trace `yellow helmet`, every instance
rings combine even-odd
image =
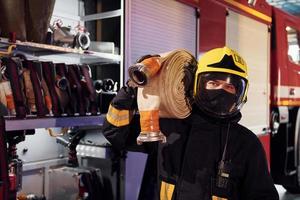
[[[209,114],[219,118],[224,118],[232,116],[238,113],[245,102],[247,98],[248,82],[248,71],[246,63],[242,57],[235,51],[225,46],[226,47],[211,50],[206,53],[199,59],[198,66],[195,76],[194,91],[195,103],[199,108]]]

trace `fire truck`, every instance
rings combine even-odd
[[[197,49],[194,53],[199,57],[208,50],[226,45],[240,53],[247,63],[249,70],[249,85],[248,100],[242,110],[243,117],[240,122],[255,133],[262,143],[264,147],[272,176],[276,184],[281,184],[288,192],[300,193],[300,159],[299,148],[300,112],[298,112],[300,103],[300,78],[300,59],[299,55],[300,29],[300,19],[268,4],[265,0],[179,0],[177,1],[196,9],[196,22],[188,10],[182,13],[183,7],[176,11],[182,15],[178,19],[175,13],[172,17],[178,22],[178,26],[172,28],[165,40],[161,44],[165,45],[180,33],[177,27],[184,27],[184,34],[180,36],[188,41],[196,42],[196,46],[188,47],[193,53],[193,48]],[[156,41],[168,31],[168,27],[175,23],[172,19],[166,17],[170,11],[165,7],[156,2],[143,6],[135,1],[131,1],[127,14],[131,16],[128,21],[125,13],[125,26],[129,24],[132,31],[128,33],[130,37],[125,39],[125,63],[131,63],[135,60],[126,57],[148,52],[155,53],[152,49]],[[160,35],[150,34],[150,29],[161,28]],[[152,24],[148,22],[151,18],[159,19]],[[174,7],[169,6],[169,10],[174,9],[180,5],[173,5]],[[193,23],[197,24],[195,29],[191,28]],[[182,47],[180,43],[176,43],[177,47]],[[184,21],[190,15],[189,21]],[[165,21],[165,26],[159,26]],[[144,22],[137,23],[139,19]],[[140,42],[143,37],[145,42]],[[151,45],[146,43],[151,41]]]

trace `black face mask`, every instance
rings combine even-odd
[[[214,113],[221,114],[223,114],[230,113],[233,106],[236,102],[236,96],[233,94],[229,93],[222,89],[212,90],[206,90],[206,89],[202,92],[204,92],[204,94],[201,100],[202,102],[202,106],[204,106],[204,109]]]

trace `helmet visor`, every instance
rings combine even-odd
[[[197,81],[197,87],[195,99],[198,106],[202,110],[217,117],[224,118],[235,114],[240,111],[241,108],[244,103],[244,98],[246,90],[247,81],[243,78],[237,75],[219,72],[208,72],[206,73],[199,73]]]

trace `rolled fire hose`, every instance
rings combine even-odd
[[[23,76],[25,88],[25,95],[27,99],[29,109],[31,114],[37,112],[37,109],[35,103],[35,97],[33,89],[33,85],[30,77],[30,73],[29,69],[23,68]]]
[[[53,116],[52,107],[52,102],[50,93],[47,85],[44,79],[41,80],[41,85],[44,97],[44,100],[50,116]]]
[[[138,144],[149,141],[159,141],[166,142],[165,136],[161,132],[159,126],[159,118],[175,118],[182,119],[188,117],[191,113],[192,93],[194,74],[197,64],[196,60],[192,54],[185,50],[179,49],[162,55],[154,57],[147,58],[140,63],[135,64],[129,68],[129,76],[134,83],[138,85],[137,102],[140,115],[141,132],[137,140]]]
[[[16,115],[15,105],[13,97],[12,89],[9,81],[5,80],[3,80],[0,82],[1,98],[1,102],[8,110],[8,114],[14,116]]]
[[[0,83],[0,100],[1,104],[2,104],[6,107],[7,107],[7,103],[6,96],[4,89],[4,85],[2,84],[2,80]]]

